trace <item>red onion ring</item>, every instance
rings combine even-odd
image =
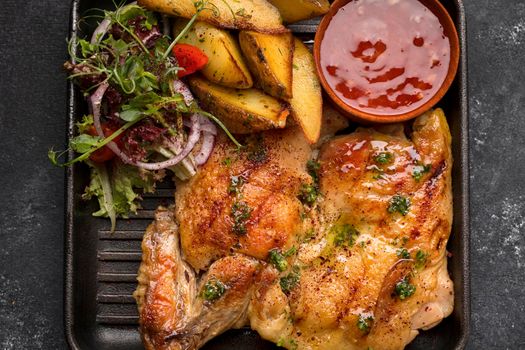
[[[217,127],[210,120],[205,117],[199,114],[198,113],[199,121],[200,125],[201,123],[201,130],[203,133],[207,133],[211,134],[215,136],[217,135]],[[190,125],[189,121],[185,120],[184,121],[184,125],[188,127],[190,127]]]
[[[98,44],[100,41],[105,35],[109,29],[111,24],[111,21],[107,18],[106,18],[102,21],[101,21],[93,33],[90,42],[91,45]],[[134,5],[138,3],[135,1],[123,7],[122,9]]]
[[[191,121],[190,132],[186,143],[181,153],[172,158],[162,162],[152,163],[147,163],[133,160],[123,152],[119,148],[115,142],[111,141],[107,145],[124,163],[129,164],[148,170],[161,170],[175,165],[187,157],[189,153],[193,150],[200,137],[201,130],[198,115],[194,114],[190,117]],[[90,99],[90,103],[92,107],[94,124],[96,130],[99,137],[105,138],[101,125],[100,118],[100,110],[103,97],[109,85],[106,81],[100,85]]]
[[[93,45],[98,44],[100,41],[105,35],[109,29],[111,22],[110,20],[106,18],[102,21],[99,24],[93,33],[91,39],[90,44]]]
[[[201,115],[197,115],[203,134],[202,146],[198,153],[195,157],[195,164],[199,166],[204,164],[209,158],[214,148],[215,142],[215,137],[217,134],[217,129],[215,125],[207,118]],[[194,99],[189,89],[183,82],[179,80],[174,80],[173,85],[174,91],[181,94],[185,102],[188,107],[194,100]]]
[[[174,80],[173,83],[174,92],[179,93],[183,96],[184,101],[187,106],[190,106],[194,99],[191,92],[187,86],[180,80]]]
[[[203,138],[202,145],[200,149],[198,154],[194,157],[195,164],[199,166],[205,164],[211,155],[214,148],[215,141],[215,137],[212,133],[203,132]]]

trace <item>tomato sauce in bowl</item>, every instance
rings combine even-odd
[[[320,46],[319,61],[321,72],[326,83],[335,95],[347,105],[357,110],[377,116],[389,116],[406,114],[421,107],[431,100],[441,88],[447,76],[451,62],[451,43],[438,17],[431,10],[418,0],[351,0],[337,10],[326,27]]]

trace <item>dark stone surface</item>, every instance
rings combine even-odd
[[[65,40],[68,28],[69,1],[3,0],[0,15],[1,32],[0,49],[0,183],[4,194],[0,206],[0,349],[65,349],[62,320],[64,178],[63,171],[52,167],[46,159],[46,150],[53,145],[60,147],[65,144],[66,96],[64,77],[60,67],[66,56]],[[466,0],[468,25],[471,139],[472,271],[472,325],[469,349],[525,349],[525,194],[523,178],[525,165],[525,0]]]

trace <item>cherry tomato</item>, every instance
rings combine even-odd
[[[94,162],[98,163],[102,163],[110,160],[114,158],[115,154],[108,146],[104,146],[91,154],[89,158]],[[107,137],[113,134],[118,128],[113,128],[106,124],[101,124],[105,136]],[[91,126],[87,131],[88,135],[96,136],[98,135],[94,126]],[[118,136],[113,140],[119,147],[122,144],[121,140],[123,136],[122,134]]]
[[[176,58],[179,66],[185,70],[179,70],[178,74],[179,78],[180,78],[193,73],[203,68],[208,62],[208,58],[205,53],[195,46],[187,44],[176,44],[172,50],[173,54]]]

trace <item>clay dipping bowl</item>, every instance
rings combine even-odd
[[[451,85],[455,77],[458,68],[460,51],[458,35],[453,21],[449,14],[439,0],[419,0],[419,2],[428,8],[438,19],[443,28],[445,36],[448,37],[450,45],[450,60],[447,74],[441,86],[433,96],[425,103],[411,110],[406,111],[401,114],[373,114],[363,110],[350,106],[336,94],[328,82],[321,64],[321,44],[324,38],[326,30],[335,14],[344,6],[354,0],[337,0],[333,2],[328,13],[322,18],[315,36],[314,47],[313,51],[317,72],[324,90],[339,110],[350,119],[364,124],[381,123],[393,123],[406,121],[416,117],[422,114],[430,109],[440,101]]]

